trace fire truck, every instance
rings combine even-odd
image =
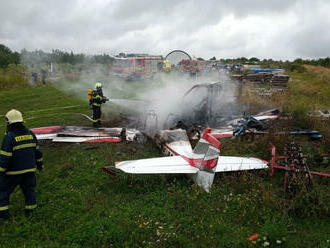
[[[183,59],[185,60],[181,60],[178,64],[178,68],[181,72],[186,73],[190,73],[191,75],[195,75],[201,73],[204,67],[205,63],[206,62],[201,60],[187,59]]]
[[[115,58],[113,64],[112,70],[112,74],[121,78],[128,80],[132,80],[152,78],[154,74],[161,70],[161,68],[163,65],[163,60],[162,56],[136,56],[138,57],[133,57]]]

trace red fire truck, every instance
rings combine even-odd
[[[187,59],[183,59],[185,60],[181,60],[178,64],[178,67],[180,71],[185,73],[189,73],[193,75],[200,73],[203,69],[205,64],[205,61],[201,60]]]
[[[153,75],[159,71],[164,59],[160,56],[148,56],[142,57],[135,57],[115,58],[113,63],[112,72],[113,75],[123,78],[127,80],[144,79],[153,77]]]

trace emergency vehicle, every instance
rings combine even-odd
[[[183,59],[185,60],[181,60],[178,64],[178,67],[181,72],[193,74],[197,74],[201,72],[202,72],[203,69],[205,64],[205,61],[200,60],[188,59]]]
[[[152,78],[154,74],[160,70],[163,65],[163,58],[160,56],[147,56],[143,57],[133,57],[115,58],[113,63],[112,72],[113,75],[129,80],[141,79]]]

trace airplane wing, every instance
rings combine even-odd
[[[104,142],[116,143],[121,142],[121,138],[108,136],[109,137],[54,137],[52,138],[52,142],[56,142],[71,143],[83,143],[87,142],[91,143]]]
[[[56,133],[63,128],[61,127],[63,126],[48,126],[46,127],[32,128],[31,130],[34,134],[38,135],[39,134],[49,134]]]
[[[199,169],[190,165],[186,160],[179,156],[172,156],[168,157],[152,158],[146,159],[132,160],[120,162],[115,165],[116,168],[121,170],[127,173],[136,174],[192,174],[196,173]]]
[[[145,159],[133,160],[125,161],[117,163],[115,167],[127,173],[134,174],[193,174],[198,172],[200,170],[197,168],[192,166],[188,161],[184,159],[180,156],[171,156],[169,157],[165,157]],[[231,156],[219,156],[218,163],[215,172],[223,172],[238,171],[249,170],[264,169],[268,168],[266,161],[256,158],[235,157]]]
[[[114,143],[121,142],[125,130],[122,128],[99,128],[76,126],[50,126],[46,127],[34,128],[30,130],[35,133],[38,140],[43,140],[48,139],[54,142],[69,142],[73,143],[90,142],[107,142]],[[132,130],[130,135],[134,138],[137,133],[137,131]]]
[[[268,162],[258,158],[244,157],[224,156],[219,156],[217,167],[215,172],[221,172],[238,171],[249,170],[264,169],[268,168],[267,163]]]

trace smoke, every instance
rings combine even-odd
[[[54,85],[66,93],[73,94],[86,102],[86,108],[88,108],[87,90],[94,87],[95,83],[99,81],[103,83],[103,94],[110,99],[110,102],[103,104],[102,109],[103,119],[109,119],[113,116],[114,112],[134,115],[143,122],[150,112],[157,114],[157,128],[160,129],[168,128],[169,120],[177,121],[181,117],[194,115],[196,110],[202,107],[203,103],[202,101],[207,95],[207,88],[200,88],[192,91],[188,96],[184,97],[185,93],[197,84],[209,84],[217,82],[221,82],[221,89],[215,102],[212,103],[212,109],[224,116],[237,114],[236,99],[237,89],[237,85],[231,81],[225,72],[215,72],[202,76],[192,76],[175,72],[156,74],[153,79],[149,79],[134,81],[129,81],[111,76],[110,72],[103,66],[90,66],[85,69],[78,72],[71,71],[66,75],[64,71],[58,72],[66,79],[54,84]]]
[[[169,74],[159,74],[155,79],[137,83],[145,86],[135,91],[136,93],[135,97],[143,103],[143,107],[138,107],[140,104],[129,105],[133,102],[122,100],[114,100],[113,103],[123,107],[132,107],[139,115],[141,119],[147,119],[146,114],[151,113],[157,115],[157,129],[169,128],[169,123],[174,124],[170,119],[177,120],[186,116],[191,117],[202,107],[203,101],[207,97],[208,89],[206,88],[197,88],[193,90],[185,97],[185,95],[191,88],[197,84],[209,84],[221,81],[221,89],[219,93],[219,96],[214,98],[215,100],[212,104],[213,111],[226,116],[237,114],[237,85],[231,81],[225,72],[218,72],[204,76],[190,76],[173,72]]]
[[[147,107],[147,111],[153,111],[157,114],[158,120],[158,128],[164,128],[164,125],[168,117],[172,114],[176,115],[180,114],[186,110],[181,109],[184,107],[183,102],[183,97],[186,92],[194,85],[198,82],[195,78],[190,78],[186,75],[168,74],[161,74],[158,80],[154,82],[143,92],[139,93],[138,97],[144,100],[148,103]]]

